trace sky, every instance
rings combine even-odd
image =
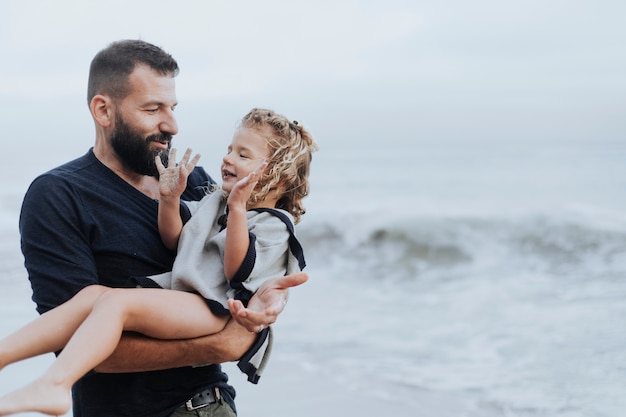
[[[408,140],[453,141],[457,140],[622,141],[626,132],[623,116],[626,104],[626,3],[620,0],[432,1],[407,0],[365,1],[238,1],[186,0],[174,1],[0,0],[0,80],[0,118],[5,134],[23,145],[53,146],[49,137],[93,142],[93,129],[85,100],[88,65],[93,55],[110,42],[121,38],[140,38],[165,48],[182,66],[177,85],[180,136],[199,137],[230,135],[235,122],[253,106],[269,107],[310,125],[315,134],[333,144],[401,143]]]

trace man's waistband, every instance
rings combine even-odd
[[[185,402],[185,406],[188,411],[190,411],[204,407],[219,401],[222,397],[219,387],[213,387],[206,390],[204,390],[196,394]]]

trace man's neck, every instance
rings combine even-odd
[[[94,148],[94,154],[98,160],[126,182],[150,198],[157,200],[159,199],[159,184],[156,178],[146,175],[139,174],[127,168],[113,155],[109,153],[103,153]]]

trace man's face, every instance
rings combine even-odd
[[[171,139],[178,131],[174,110],[177,105],[174,78],[168,75],[162,75],[143,65],[138,65],[128,77],[130,91],[127,96],[115,103],[115,122],[112,133],[109,138],[111,147],[124,167],[138,174],[159,177],[154,160],[157,155],[161,154],[161,159],[166,161],[171,145]]]
[[[138,174],[152,176],[158,178],[158,173],[155,162],[155,158],[158,154],[166,167],[171,143],[172,135],[164,132],[157,134],[145,136],[130,126],[119,112],[116,111],[115,128],[110,137],[110,142],[113,149],[119,158],[120,162],[127,168]],[[167,143],[167,150],[152,146],[152,142]]]

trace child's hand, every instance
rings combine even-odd
[[[235,184],[228,197],[227,204],[231,209],[235,206],[239,205],[241,207],[246,208],[246,204],[249,199],[252,192],[268,164],[265,158],[252,172]]]
[[[178,165],[176,163],[176,149],[172,148],[170,152],[167,167],[164,166],[159,156],[155,158],[156,165],[159,175],[159,190],[161,198],[166,197],[180,197],[186,188],[188,175],[192,172],[200,158],[200,154],[196,154],[193,159],[189,161],[192,151],[189,147]]]

